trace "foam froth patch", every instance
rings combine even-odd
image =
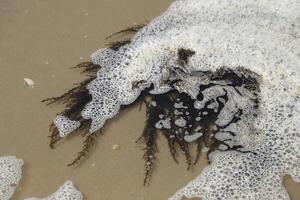
[[[72,120],[64,116],[57,116],[55,120],[54,119],[54,123],[57,128],[59,132],[59,136],[61,137],[65,137],[66,136],[75,130],[80,127],[80,122]]]
[[[171,111],[161,116],[153,117],[155,128],[169,130],[167,137],[176,138],[179,134],[183,134],[186,142],[203,139],[206,147],[210,147],[211,142],[210,138],[214,137],[218,145],[209,150],[214,150],[209,156],[211,163],[200,175],[176,193],[170,200],[178,200],[185,196],[189,198],[200,197],[204,200],[257,200],[275,200],[290,199],[282,183],[282,177],[288,174],[296,181],[300,182],[300,112],[300,78],[299,74],[300,60],[300,42],[299,38],[300,16],[300,2],[296,0],[279,1],[271,0],[235,0],[229,1],[207,0],[176,0],[167,11],[136,33],[130,42],[117,49],[107,48],[96,51],[92,56],[92,63],[102,66],[95,77],[86,87],[92,97],[81,112],[81,118],[91,121],[90,133],[94,133],[102,127],[106,121],[116,115],[122,105],[131,105],[144,90],[151,88],[150,94],[158,96],[172,91],[189,96],[184,98],[186,102],[179,98],[172,101],[174,105],[169,106]],[[159,102],[154,102],[151,108],[160,107]],[[56,123],[57,128],[62,124]],[[193,126],[199,124],[198,128]]]
[[[36,197],[29,198],[24,199],[26,200],[83,200],[83,196],[80,191],[79,191],[76,189],[71,181],[66,181],[63,186],[60,187],[56,192],[49,196],[44,198],[34,198]]]
[[[22,170],[23,160],[19,159],[18,159],[14,156],[7,156],[3,157],[0,157],[0,199],[3,200],[10,200],[13,195],[15,190],[18,185],[22,175]]]

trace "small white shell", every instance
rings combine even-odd
[[[35,83],[32,79],[28,78],[24,78],[24,82],[27,86],[34,87]]]
[[[116,144],[115,143],[112,147],[113,150],[119,150],[120,149],[120,145]]]

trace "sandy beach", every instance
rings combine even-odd
[[[207,164],[206,157],[202,156],[200,162],[187,172],[183,155],[179,157],[180,164],[176,164],[170,155],[165,138],[161,137],[158,144],[159,152],[155,171],[148,186],[143,186],[144,171],[143,152],[143,146],[135,142],[140,136],[143,130],[145,117],[145,107],[139,110],[138,106],[125,110],[114,119],[109,121],[102,136],[98,137],[96,145],[88,158],[75,168],[67,166],[75,157],[82,147],[83,138],[79,134],[69,137],[58,144],[55,149],[50,149],[48,145],[49,125],[56,115],[63,108],[61,105],[48,107],[40,101],[46,97],[58,96],[85,78],[78,69],[69,69],[79,63],[88,60],[91,53],[104,46],[107,42],[104,38],[113,33],[137,23],[144,23],[161,14],[170,4],[173,0],[90,0],[86,1],[78,0],[41,0],[0,0],[0,108],[0,156],[13,155],[24,160],[23,177],[13,199],[18,200],[28,197],[45,197],[54,192],[67,180],[72,180],[78,189],[83,193],[86,200],[165,200],[199,174]],[[284,182],[292,200],[300,199],[300,183],[293,182],[291,178],[286,177]],[[33,87],[24,84],[24,78],[28,78],[34,81]],[[115,151],[112,147],[117,144],[120,148]]]

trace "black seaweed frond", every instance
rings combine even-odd
[[[130,34],[138,32],[141,28],[142,28],[147,24],[137,24],[135,25],[127,28],[112,34],[104,39],[109,39],[119,34]]]
[[[146,25],[144,24],[138,24],[131,27],[129,27],[113,34],[107,37],[106,39],[109,39],[113,37],[114,36],[121,34],[132,34],[137,32]],[[116,51],[120,49],[120,47],[124,46],[125,45],[130,43],[131,41],[131,37],[129,37],[129,38],[117,41],[110,42],[106,45],[111,49],[112,49]]]
[[[49,145],[52,150],[54,148],[54,144],[60,140],[61,140],[61,137],[59,136],[59,132],[57,128],[55,126],[53,122],[52,122],[50,126],[50,134],[51,132],[50,136],[47,136],[50,138],[50,142]]]
[[[86,104],[91,101],[92,97],[89,93],[87,86],[90,82],[96,78],[96,72],[95,68],[100,69],[99,65],[92,64],[88,64],[88,66],[92,68],[91,69],[87,67],[87,63],[83,63],[76,66],[77,67],[82,68],[80,67],[85,67],[84,72],[94,73],[92,75],[90,74],[87,79],[80,83],[74,85],[78,85],[68,91],[62,95],[57,97],[53,97],[42,100],[42,102],[47,102],[47,106],[52,104],[57,103],[65,104],[66,108],[63,112],[59,113],[66,116],[73,120],[79,120],[80,118],[80,113]]]
[[[143,183],[145,186],[149,181],[151,176],[154,169],[156,157],[155,154],[158,152],[156,140],[157,140],[157,129],[153,126],[158,119],[158,114],[159,114],[155,108],[156,107],[151,106],[150,100],[146,102],[147,116],[143,133],[141,137],[139,138],[137,142],[141,142],[146,144],[144,148],[145,152],[143,156],[145,169],[145,175]]]
[[[184,138],[184,134],[179,134],[176,138],[176,140],[179,145],[180,149],[183,153],[185,157],[187,166],[187,170],[189,170],[192,164],[192,158],[189,148],[190,144],[185,141]]]
[[[144,158],[145,174],[143,184],[146,185],[150,179],[151,176],[154,169],[154,163],[156,159],[156,158],[155,154],[157,153],[156,138],[157,137],[156,130],[154,129],[149,129],[144,133],[147,134],[145,137],[146,142],[145,153],[143,157]]]
[[[166,133],[166,131],[163,132],[164,135],[167,139],[168,143],[169,151],[174,161],[174,162],[178,164],[179,163],[177,159],[177,144],[175,136],[174,138],[170,138],[169,136],[170,135]]]
[[[177,146],[182,151],[185,156],[187,165],[188,165],[188,170],[192,164],[192,157],[189,148],[189,144],[184,139],[184,131],[178,127],[174,126],[174,123],[171,123],[171,129],[158,129],[155,124],[161,119],[159,116],[171,117],[169,118],[174,121],[176,118],[174,115],[174,104],[177,98],[181,95],[176,90],[163,94],[148,97],[146,109],[147,118],[144,129],[143,134],[139,141],[145,143],[145,149],[144,158],[146,171],[144,180],[144,184],[147,184],[154,169],[155,163],[155,155],[157,152],[156,142],[157,138],[157,133],[161,131],[167,140],[169,148],[170,153],[174,161],[178,164],[177,155]],[[175,133],[176,130],[179,133]],[[154,105],[151,103],[155,102]]]
[[[190,49],[179,48],[178,51],[178,59],[180,64],[183,65],[187,64],[190,57],[193,56],[196,52]]]
[[[196,140],[197,146],[195,159],[193,165],[196,165],[200,159],[201,154],[203,146],[203,141],[201,137]]]
[[[85,140],[84,139],[82,150],[79,152],[78,153],[76,158],[70,163],[66,166],[73,166],[77,164],[84,158],[86,158],[90,151],[93,146],[95,145],[97,136],[103,132],[100,129],[99,131],[92,133],[86,133]]]
[[[78,68],[82,69],[82,72],[80,73],[85,74],[93,74],[91,75],[95,76],[97,72],[101,67],[100,65],[95,64],[90,61],[85,61],[87,62],[83,62],[79,64],[74,67],[73,67],[70,69]]]
[[[114,51],[120,50],[118,49],[125,45],[130,43],[131,41],[129,38],[128,40],[124,40],[112,42],[108,43],[108,44],[107,46],[111,49],[116,50]]]
[[[92,80],[96,78],[96,69],[100,69],[100,65],[96,65],[89,61],[90,62],[85,62],[81,63],[74,67],[75,68],[84,68],[83,73],[87,72],[91,72],[90,73],[87,79],[82,82],[78,84],[76,84],[77,86],[69,90],[62,95],[57,97],[45,98],[47,99],[42,100],[42,102],[47,102],[47,106],[55,103],[59,103],[66,104],[67,109],[68,108],[72,108],[73,106],[81,97],[80,95],[82,94],[86,97],[89,96],[88,91],[86,87]],[[84,98],[87,100],[85,101],[91,100]]]

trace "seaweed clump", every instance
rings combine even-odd
[[[236,144],[230,144],[231,139],[221,140],[216,138],[216,134],[220,132],[225,132],[234,137],[236,133],[224,130],[229,126],[240,121],[243,114],[243,110],[239,108],[230,121],[223,125],[217,125],[216,122],[221,112],[225,105],[229,100],[229,93],[225,87],[232,87],[238,92],[238,87],[244,87],[252,91],[257,96],[251,101],[255,102],[254,109],[258,109],[258,98],[257,93],[259,90],[259,84],[253,73],[242,68],[237,69],[247,75],[240,76],[234,71],[227,68],[221,68],[221,69],[209,75],[212,81],[222,80],[229,82],[223,89],[224,93],[205,102],[201,109],[195,109],[195,102],[203,100],[203,91],[220,84],[216,83],[212,83],[205,85],[200,84],[197,99],[192,99],[187,93],[181,93],[176,90],[172,90],[168,93],[156,95],[151,95],[146,104],[146,109],[147,117],[143,134],[139,140],[146,144],[144,157],[146,170],[145,175],[144,184],[146,184],[150,177],[154,168],[155,155],[157,152],[156,139],[157,141],[157,134],[162,133],[167,140],[171,156],[177,164],[178,149],[184,154],[186,161],[188,170],[197,163],[200,157],[203,147],[207,148],[206,156],[208,157],[210,153],[216,150],[223,151],[227,151],[232,150],[244,153],[250,153],[251,151],[245,150],[242,145]],[[197,144],[195,157],[191,152],[191,145]],[[217,104],[217,107],[211,107],[212,104]],[[223,144],[223,148],[219,147]]]
[[[247,153],[250,151],[243,150],[243,146],[236,144],[230,144],[230,139],[223,140],[217,139],[216,134],[220,132],[226,132],[233,136],[237,134],[233,132],[224,130],[229,126],[240,121],[245,110],[239,108],[230,121],[226,124],[221,126],[216,123],[221,112],[230,97],[228,88],[233,88],[238,94],[243,95],[238,89],[242,87],[249,91],[256,97],[252,101],[256,104],[252,107],[258,110],[259,96],[258,98],[259,88],[258,75],[241,67],[234,70],[224,67],[214,72],[196,72],[192,74],[187,73],[185,67],[189,60],[196,52],[189,49],[179,48],[177,53],[178,55],[178,62],[186,76],[205,76],[211,81],[207,84],[200,84],[197,89],[198,94],[195,100],[189,95],[176,89],[180,84],[184,84],[181,79],[177,79],[167,82],[172,89],[168,92],[163,94],[154,95],[149,92],[153,87],[146,89],[135,102],[130,105],[120,107],[123,109],[134,104],[143,103],[146,105],[146,117],[145,126],[142,135],[136,142],[145,144],[144,153],[145,177],[143,182],[145,186],[149,181],[155,166],[156,153],[158,152],[157,145],[158,134],[162,133],[167,140],[171,156],[177,164],[178,149],[184,154],[188,169],[197,163],[204,147],[208,148],[206,155],[216,150],[224,151],[231,150]],[[89,133],[88,128],[91,122],[82,118],[81,113],[87,103],[91,101],[92,97],[87,88],[88,84],[97,77],[97,71],[102,67],[89,61],[80,64],[75,67],[82,69],[82,73],[87,74],[87,79],[62,95],[58,97],[54,97],[43,100],[48,105],[56,103],[66,104],[65,110],[59,114],[67,117],[71,120],[79,121],[81,124],[77,131],[82,132],[85,138],[82,150],[78,153],[77,157],[67,166],[72,166],[79,163],[82,158],[86,157],[95,143],[97,135],[102,132],[102,129],[94,133]],[[217,86],[222,87],[223,93],[216,97],[208,100],[199,108],[195,109],[195,103],[204,101],[204,91]],[[61,139],[58,131],[53,122],[50,127],[50,147],[53,148],[55,143]],[[123,40],[109,43],[109,48],[116,50],[130,43],[130,39]],[[121,31],[115,34],[133,33],[143,26],[135,26]],[[191,153],[191,145],[197,144],[197,148],[195,156]],[[135,83],[132,88],[137,87],[139,83]],[[219,148],[222,144],[226,148]],[[212,107],[211,104],[218,105]]]

